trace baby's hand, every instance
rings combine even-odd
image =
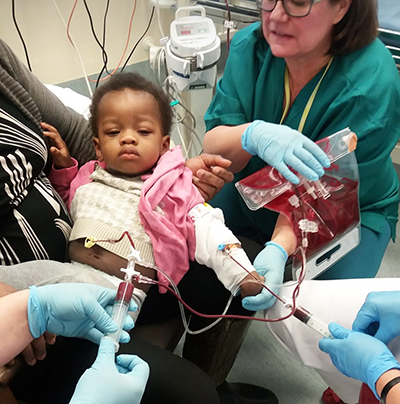
[[[262,284],[264,282],[264,277],[259,275],[256,271],[253,271],[253,272],[245,277],[241,282],[241,297],[243,298],[249,296],[253,296],[257,295],[261,292],[263,287],[262,285],[255,280],[259,280]]]
[[[56,128],[42,121],[41,126],[43,130],[43,134],[48,138],[49,150],[52,156],[55,168],[66,168],[74,166],[74,163],[70,155],[67,147]]]

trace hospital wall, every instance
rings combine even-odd
[[[33,73],[44,82],[49,84],[72,83],[85,76],[76,52],[67,37],[67,30],[57,11],[55,4],[57,5],[66,24],[76,3],[70,24],[69,32],[80,53],[87,75],[95,77],[103,66],[102,52],[95,40],[91,30],[89,18],[82,0],[20,0],[15,2],[15,15],[17,23],[26,44]],[[111,72],[118,64],[127,42],[130,21],[135,2],[134,0],[115,0],[110,2],[106,28],[106,49],[108,56],[108,68]],[[0,37],[12,48],[26,65],[26,60],[24,49],[13,20],[11,1],[2,1],[0,19]],[[145,31],[151,15],[153,5],[150,0],[136,0],[136,9],[132,22],[132,29],[123,64],[137,41]],[[103,29],[103,21],[107,0],[86,0],[91,13],[94,27],[99,40],[102,41]],[[137,64],[141,70],[148,68],[148,53],[140,43],[127,65],[133,65]],[[174,17],[174,9],[160,9],[161,29],[167,34],[169,26]],[[154,43],[158,45],[161,35],[155,14],[147,35],[154,39]],[[188,5],[189,0],[179,0],[178,6]]]

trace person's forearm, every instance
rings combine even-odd
[[[377,380],[376,385],[376,390],[380,398],[382,391],[386,384],[395,378],[400,376],[400,370],[396,369],[393,369],[388,371],[381,375],[381,377]],[[400,403],[400,382],[391,388],[388,393],[386,397],[386,404],[396,404]]]
[[[297,239],[293,231],[290,221],[282,214],[280,214],[276,223],[273,234],[271,240],[272,241],[278,244],[284,248],[288,255],[291,255],[295,250],[297,246]]]
[[[245,124],[237,126],[219,126],[214,128],[206,133],[203,142],[204,153],[217,154],[232,161],[232,165],[228,169],[235,173],[243,169],[248,163],[252,156],[244,150],[241,145],[241,137],[244,131],[250,124]]]
[[[5,283],[1,282],[0,283],[0,298],[4,296],[6,296],[17,291],[15,288]]]
[[[27,306],[29,295],[29,290],[25,290],[12,293],[4,297],[0,298],[0,364],[1,366],[7,363],[23,350],[33,339],[29,328],[27,312]]]

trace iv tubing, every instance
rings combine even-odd
[[[190,334],[198,334],[211,328],[224,318],[241,319],[264,322],[276,322],[284,320],[292,316],[296,310],[295,300],[298,296],[301,284],[305,277],[305,265],[306,259],[304,250],[300,245],[295,252],[296,256],[300,251],[300,258],[302,261],[302,267],[299,278],[292,294],[292,299],[293,303],[289,314],[280,318],[270,319],[238,315],[231,315],[226,313],[235,294],[232,294],[222,314],[204,314],[195,310],[183,301],[177,286],[170,277],[169,275],[159,268],[152,267],[157,271],[163,274],[168,280],[172,286],[172,288],[157,281],[143,276],[133,277],[133,279],[141,283],[157,284],[171,292],[178,299],[183,323],[186,331]],[[200,330],[193,331],[189,329],[184,309],[185,308],[194,314],[200,317],[212,319],[212,318],[217,319],[213,323]],[[127,236],[132,246],[134,247],[134,243],[129,233],[125,231],[118,240],[91,240],[94,242],[110,242],[115,243],[121,241],[124,236]],[[254,281],[261,284],[263,288],[267,290],[283,304],[285,301],[272,291],[263,283],[257,280]],[[247,273],[248,271],[244,268]]]

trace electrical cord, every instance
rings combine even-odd
[[[92,91],[83,61],[79,51],[69,32],[69,27],[77,2],[77,0],[76,0],[74,4],[67,24],[64,19],[55,0],[53,0],[53,3],[60,18],[63,23],[63,24],[66,29],[68,39],[77,53],[84,75],[85,82],[87,86],[90,97],[92,96]]]
[[[13,21],[21,41],[23,46],[26,59],[29,70],[32,72],[32,67],[31,67],[29,55],[27,49],[26,44],[23,37],[18,25],[16,17],[15,6],[15,0],[12,0],[12,13]]]
[[[155,8],[153,5],[152,10],[148,24],[144,32],[135,44],[133,48],[127,58],[124,64],[121,69],[121,71],[123,71],[134,52],[141,41],[147,33],[149,30],[153,19]]]
[[[110,2],[110,0],[107,0],[106,7],[103,19],[103,24],[102,45],[103,66],[98,75],[96,82],[95,88],[97,88],[99,84],[100,79],[104,71],[106,71],[108,75],[109,74],[111,73],[107,70],[108,56],[105,50],[106,34],[106,25],[109,8]]]
[[[104,46],[105,38],[105,25],[103,28],[103,43],[101,43],[96,34],[95,30],[91,13],[86,0],[83,0],[84,6],[86,10],[89,20],[92,33],[94,38],[96,42],[99,46],[102,52],[103,61],[103,65],[102,69],[101,69],[97,79],[95,82],[95,88],[97,88],[99,84],[100,79],[103,72],[104,71],[108,61],[108,56]],[[107,0],[106,13],[108,10],[109,0],[108,2]]]
[[[103,58],[105,54],[107,59],[108,57],[103,45],[98,38],[96,33],[95,30],[91,13],[86,0],[83,0],[83,3],[87,13],[89,20],[92,33],[94,38],[96,42],[99,46],[102,51],[102,52]]]
[[[202,142],[200,138],[195,130],[196,126],[196,120],[194,116],[191,112],[187,107],[185,102],[179,91],[178,91],[174,82],[171,83],[167,78],[165,85],[165,91],[169,96],[171,100],[177,100],[180,102],[176,105],[175,114],[175,122],[176,128],[181,144],[185,159],[190,158],[190,155],[193,144],[193,138],[195,138],[199,145],[201,151],[202,147]],[[189,144],[187,145],[183,138],[183,136],[180,127],[182,126],[188,132],[193,135],[190,138]],[[186,124],[188,117],[192,122],[191,126]],[[183,116],[179,112],[179,108],[183,108]],[[199,155],[195,150],[194,154]]]
[[[117,65],[114,70],[105,77],[101,78],[100,77],[104,69],[101,71],[97,80],[93,80],[89,79],[91,81],[96,82],[96,89],[98,86],[100,81],[104,81],[113,75],[119,68],[121,64],[127,50],[131,34],[132,28],[132,24],[134,16],[136,11],[137,5],[137,0],[135,0],[129,24],[128,34],[125,47],[122,55]],[[106,53],[104,48],[98,39],[94,29],[93,22],[89,8],[88,8],[86,0],[83,0],[86,9],[89,17],[92,32],[95,39],[98,44],[102,50],[103,54]]]
[[[161,23],[160,12],[159,0],[157,0],[156,3],[156,7],[157,21],[159,30],[161,35],[161,39],[164,39],[165,37],[164,31],[163,31]]]

